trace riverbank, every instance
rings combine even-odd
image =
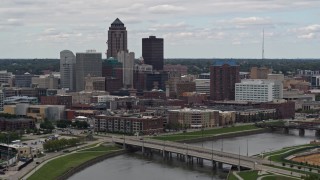
[[[270,132],[270,130],[266,129],[257,129],[253,130],[249,130],[238,132],[233,132],[221,134],[213,135],[215,136],[200,137],[192,139],[189,139],[177,141],[177,142],[186,143],[195,143],[204,141],[217,140],[217,139],[230,138],[242,136],[258,134],[268,132]]]
[[[174,141],[186,143],[193,143],[205,141],[210,140],[214,140],[224,138],[228,138],[242,136],[256,134],[267,132],[269,132],[269,130],[267,129],[255,127],[254,125],[246,125],[242,126],[238,126],[223,128],[218,128],[199,131],[182,133],[170,135],[165,135],[156,137],[152,137],[155,139],[167,141]]]
[[[90,166],[107,158],[116,156],[125,152],[116,146],[107,146],[99,145],[99,146],[79,151],[73,152],[64,156],[54,159],[50,161],[44,165],[28,178],[26,179],[30,180],[47,179],[49,180],[54,179],[59,179],[63,180],[84,169],[85,168]]]

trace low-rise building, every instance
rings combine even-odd
[[[35,123],[33,119],[27,118],[15,118],[7,119],[0,117],[0,130],[3,131],[11,131],[20,130],[31,129],[35,128]]]
[[[228,124],[233,124],[235,121],[235,112],[223,112],[218,110],[206,109],[193,109],[185,108],[183,109],[173,110],[169,110],[168,113],[168,123],[171,124],[177,124],[184,128],[205,128],[218,126],[222,126]]]
[[[58,89],[59,87],[59,78],[54,76],[55,75],[52,74],[48,75],[41,75],[37,77],[32,77],[32,86],[34,87],[50,89]]]
[[[68,108],[71,108],[72,104],[72,96],[68,95],[58,95],[54,96],[42,96],[41,99],[41,104],[44,105],[65,105],[67,109]]]
[[[100,115],[95,117],[95,131],[117,132],[120,133],[133,134],[137,133],[146,135],[147,134],[155,134],[163,132],[163,127],[165,119],[163,117],[149,116],[143,116],[139,114],[125,114],[127,113],[120,115]]]
[[[13,104],[25,103],[32,104],[38,104],[38,98],[36,97],[20,96],[10,96],[12,97],[8,97],[4,99],[4,104],[8,105]]]
[[[5,105],[4,108],[4,113],[15,115],[31,117],[37,120],[37,121],[41,121],[45,119],[52,120],[60,120],[64,119],[65,106],[63,105],[37,105],[21,104],[17,104],[15,105]]]

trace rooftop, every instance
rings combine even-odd
[[[124,27],[124,23],[122,23],[122,21],[118,18],[117,17],[111,25],[118,25],[116,26],[123,25]]]

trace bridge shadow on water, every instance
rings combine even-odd
[[[179,160],[174,154],[171,158],[163,158],[161,154],[157,152],[153,152],[151,157],[149,154],[149,156],[143,155],[141,151],[134,151],[130,150],[132,151],[128,151],[126,155],[140,160],[147,164],[155,163],[163,167],[171,168],[172,169],[182,169],[188,171],[193,171],[201,174],[207,176],[209,180],[210,179],[215,180],[226,179],[229,172],[232,167],[231,165],[223,165],[223,169],[217,167],[213,168],[211,162],[209,161],[204,160],[202,165],[195,162],[193,164],[187,163],[184,161]]]

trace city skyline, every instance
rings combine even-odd
[[[142,55],[141,39],[153,35],[164,39],[164,58],[262,58],[262,30],[265,30],[265,58],[319,58],[320,24],[317,20],[320,16],[319,10],[320,2],[311,0],[267,0],[262,2],[257,0],[226,1],[218,0],[205,0],[201,2],[186,0],[178,0],[172,1],[164,0],[156,2],[143,0],[135,1],[132,5],[132,1],[124,0],[113,2],[106,0],[96,0],[88,2],[82,0],[65,2],[61,0],[53,1],[29,0],[4,0],[0,9],[0,27],[1,33],[0,58],[59,58],[59,52],[66,49],[76,52],[82,52],[88,49],[94,49],[104,54],[107,47],[106,42],[108,38],[108,27],[118,17],[125,25],[128,32],[128,49],[136,54],[136,58]]]

